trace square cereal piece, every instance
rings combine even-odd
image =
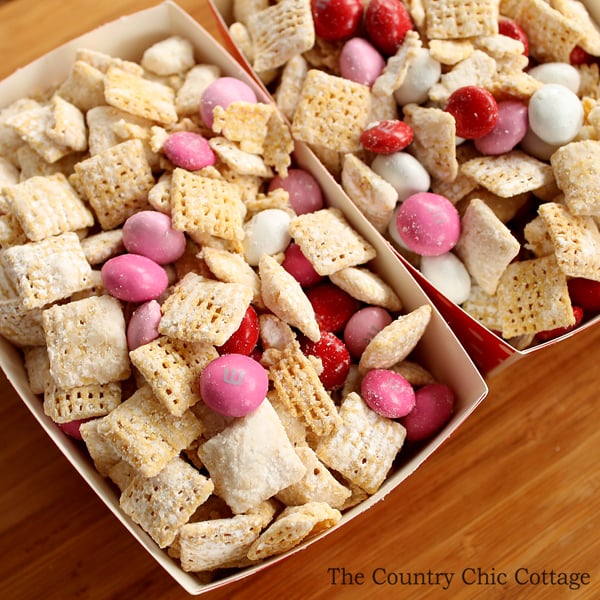
[[[282,115],[277,111],[274,110],[269,121],[263,156],[266,165],[274,168],[275,172],[283,178],[287,177],[288,168],[291,164],[291,154],[294,149],[294,142],[290,128]]]
[[[136,138],[118,144],[76,164],[74,173],[70,179],[76,190],[80,192],[89,202],[103,230],[113,229],[124,222],[128,217],[146,206],[148,193],[155,183],[151,168],[146,157],[143,143]]]
[[[161,548],[165,548],[175,540],[179,530],[189,519],[196,509],[206,501],[213,491],[213,483],[193,467],[177,456],[171,461],[156,475],[148,478],[136,474],[121,495],[120,506],[124,512],[144,529]]]
[[[302,480],[280,491],[275,497],[288,506],[300,505],[309,502],[324,502],[333,508],[341,508],[352,493],[348,488],[341,484],[321,462],[313,450],[309,446],[296,447],[296,451],[306,468],[306,473]]]
[[[28,346],[23,349],[24,363],[26,370],[31,391],[36,395],[44,393],[44,384],[46,376],[49,372],[49,360],[46,346]]]
[[[579,42],[579,46],[589,53],[595,56],[600,56],[600,31],[591,19],[588,10],[582,2],[574,2],[570,0],[552,0],[551,6],[560,12],[574,24],[581,34],[581,38]]]
[[[143,54],[139,65],[145,70],[157,75],[165,77],[172,75],[176,75],[187,72],[195,63],[193,46],[189,40],[177,35],[172,35],[147,47]]]
[[[57,300],[69,297],[73,293],[87,288],[90,284],[91,268],[85,257],[77,234],[73,232],[68,232],[39,241],[10,247],[0,252],[0,262],[4,267],[6,275],[11,281],[25,309],[40,308]]]
[[[144,386],[137,391],[101,420],[98,426],[98,433],[104,436],[110,442],[121,458],[133,466],[143,477],[154,477],[172,460],[202,434],[202,424],[189,410],[181,417],[174,416],[156,399],[148,386]]]
[[[403,303],[391,286],[386,283],[383,279],[369,269],[357,267],[348,267],[330,275],[330,281],[343,290],[355,299],[370,305],[380,306],[395,312],[401,310]]]
[[[24,232],[29,240],[36,241],[68,231],[74,231],[94,225],[94,216],[76,193],[65,176],[61,173],[47,176],[35,176],[27,179],[18,184],[6,188],[5,193],[9,201],[12,214],[17,218]]]
[[[536,257],[544,256],[554,254],[555,249],[547,227],[542,217],[538,215],[528,222],[523,229],[523,236],[525,240],[524,247]]]
[[[431,319],[432,308],[427,303],[406,314],[401,315],[380,331],[373,337],[363,352],[359,362],[359,371],[364,374],[368,370],[376,368],[386,369],[405,359],[413,350],[423,335]]]
[[[158,400],[174,415],[180,417],[191,406],[201,399],[197,388],[197,380],[204,367],[212,360],[220,356],[212,344],[192,343],[161,336],[156,339],[140,346],[130,351],[130,360],[144,378]]]
[[[572,142],[560,147],[552,156],[550,160],[558,186],[565,196],[565,202],[573,214],[582,215],[591,215],[600,214],[600,199],[597,192],[600,181],[600,141],[592,140],[582,140],[584,141]]]
[[[111,469],[122,461],[121,457],[112,445],[97,429],[105,417],[102,418],[94,419],[85,422],[80,425],[80,433],[96,469],[103,477],[107,477]]]
[[[180,550],[180,559],[183,570],[187,572],[198,572],[209,571],[248,562],[247,557],[248,550],[260,533],[263,525],[261,518],[257,515],[249,513],[236,515],[230,518],[220,518],[187,523],[180,528],[178,539]]]
[[[164,335],[191,342],[200,342],[220,346],[237,330],[253,297],[252,289],[245,285],[209,280],[194,273],[189,273],[178,282],[161,307],[163,313],[159,326],[159,332]]]
[[[11,213],[0,214],[0,248],[6,248],[27,243],[28,239],[19,222],[15,215]]]
[[[175,107],[175,93],[172,88],[157,82],[149,80],[116,67],[110,67],[105,75],[104,92],[106,103],[134,115],[167,125],[177,123],[178,117]]]
[[[499,5],[498,0],[446,0],[442,2],[438,0],[425,0],[426,20],[426,36],[431,39],[460,39],[481,36],[492,35],[498,32]]]
[[[398,199],[398,193],[392,185],[374,171],[354,154],[345,154],[341,175],[342,188],[358,208],[381,234],[385,231],[390,221]]]
[[[128,379],[130,372],[125,320],[120,302],[110,295],[94,296],[62,305],[55,305],[43,312],[43,325],[47,342],[51,375],[59,387],[68,388],[92,384],[103,384]]]
[[[81,47],[76,50],[75,57],[76,61],[82,61],[94,67],[103,73],[106,73],[110,67],[116,67],[134,75],[142,76],[144,72],[143,67],[138,63],[122,59],[97,50]]]
[[[304,539],[336,524],[341,518],[341,513],[324,502],[311,502],[303,505],[286,507],[277,517],[273,523],[263,532],[251,546],[248,552],[248,557],[253,560],[259,560],[286,552],[301,543]]]
[[[38,108],[40,106],[38,102],[32,98],[20,98],[0,110],[0,153],[3,157],[17,167],[19,162],[16,159],[16,153],[19,148],[25,146],[26,143],[10,124],[10,119],[15,116],[32,109]]]
[[[288,60],[283,68],[278,86],[275,92],[274,97],[277,106],[290,122],[293,120],[296,108],[300,97],[300,93],[308,71],[308,61],[301,55],[296,55]]]
[[[261,295],[264,305],[278,317],[293,327],[297,328],[311,340],[315,342],[319,340],[321,335],[319,327],[312,304],[297,280],[284,267],[268,254],[263,254],[260,259],[258,267],[259,276],[261,281]]]
[[[229,168],[241,175],[251,175],[265,178],[272,177],[273,173],[269,166],[265,163],[264,158],[258,155],[242,151],[236,143],[221,136],[217,136],[209,139],[209,144],[219,159]]]
[[[491,295],[495,294],[498,283],[505,269],[520,252],[520,243],[506,226],[496,216],[493,210],[482,200],[475,198],[470,201],[461,221],[461,235],[456,247],[456,252],[462,260],[473,278],[484,291]]]
[[[56,94],[85,112],[90,110],[105,103],[104,90],[104,73],[92,65],[82,60],[75,60],[67,77],[61,84],[57,90]]]
[[[503,155],[495,156],[485,156],[474,158],[465,162],[461,167],[461,172],[470,177],[480,185],[501,197],[508,198],[527,192],[536,190],[550,184],[554,181],[554,174],[551,166],[519,150],[514,150]]]
[[[314,268],[321,275],[327,276],[344,268],[364,264],[374,258],[376,254],[374,247],[350,226],[340,210],[333,208],[328,208],[301,215],[292,220],[290,224],[290,234]]]
[[[416,158],[422,163],[426,170],[440,180],[446,182],[452,182],[456,179],[459,167],[456,155],[456,123],[454,117],[447,112],[437,108],[422,107],[415,104],[404,105],[404,120],[413,129],[414,137],[411,147]]]
[[[340,422],[337,409],[330,395],[324,387],[312,362],[300,349],[298,342],[294,341],[281,351],[271,350],[273,361],[269,368],[269,378],[273,385],[275,395],[278,401],[295,417],[317,436],[326,435],[332,432],[339,426]]]
[[[38,346],[45,344],[45,337],[42,325],[42,309],[38,308],[30,310],[23,308],[21,301],[18,298],[0,299],[0,334],[17,347]]]
[[[58,95],[54,95],[51,100],[53,124],[47,131],[48,137],[57,144],[68,147],[74,151],[81,152],[87,150],[87,132],[84,115],[78,107],[62,98]]]
[[[199,447],[198,454],[213,480],[216,494],[223,498],[235,514],[246,512],[302,478],[306,469],[295,452],[275,411],[266,399],[258,408],[248,415],[235,420],[220,433],[216,435]]]
[[[199,64],[192,67],[186,74],[183,85],[176,91],[175,105],[177,114],[181,116],[192,115],[196,115],[198,111],[198,100],[204,91],[220,74],[220,70],[216,65],[203,64]]]
[[[558,265],[554,255],[542,257],[513,263],[507,267],[501,279],[497,290],[498,306],[502,322],[501,332],[505,339],[551,329],[573,325],[575,321],[568,290],[566,277]]]
[[[246,25],[253,43],[254,55],[253,67],[255,71],[262,72],[283,66],[289,59],[310,49],[315,43],[315,33],[311,11],[310,0],[281,0],[277,3],[248,16]]]
[[[316,69],[310,69],[307,74],[296,109],[292,126],[292,133],[295,138],[312,145],[320,146],[338,152],[355,152],[361,149],[360,136],[367,125],[371,106],[371,95],[369,87]]]
[[[527,36],[530,49],[530,55],[540,62],[569,62],[570,53],[580,42],[582,35],[577,23],[566,17],[544,0],[522,0],[519,4],[513,19],[520,24]]]
[[[476,283],[471,286],[471,291],[468,299],[462,304],[462,308],[469,314],[490,330],[500,332],[502,329],[502,318],[498,306],[498,299],[496,295],[490,295],[483,291]]]
[[[81,240],[81,246],[88,262],[93,266],[102,264],[110,258],[124,252],[123,237],[122,229],[115,229],[108,231],[102,231],[98,233],[87,236]]]
[[[316,454],[323,463],[369,494],[375,493],[384,481],[397,454],[403,445],[406,434],[404,427],[399,423],[381,416],[370,409],[358,394],[350,393],[342,403],[340,409],[341,426],[331,434],[320,439],[315,449]]]
[[[554,248],[557,263],[565,275],[571,277],[580,277],[600,281],[600,234],[597,223],[593,217],[572,214],[566,206],[556,203],[548,202],[540,205],[538,212],[546,227]]]
[[[90,384],[67,389],[57,386],[52,377],[47,376],[45,383],[43,408],[45,414],[51,418],[55,423],[65,423],[76,420],[105,416],[121,403],[121,385],[117,382],[102,384]]]

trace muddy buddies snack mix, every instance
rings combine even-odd
[[[600,67],[600,32],[582,3],[576,0],[488,0],[471,3],[463,0],[391,0],[307,1],[293,10],[312,14],[315,41],[302,52],[281,53],[263,70],[264,62],[256,62],[255,44],[249,20],[267,22],[272,6],[245,11],[246,0],[234,0],[232,32],[247,29],[246,56],[291,122],[294,137],[307,143],[373,225],[446,297],[516,348],[523,349],[567,332],[599,313],[583,295],[598,297],[598,213],[595,191],[598,187]],[[294,31],[308,45],[312,37],[304,19],[302,27]],[[459,235],[448,244],[454,232],[447,231],[458,223]]]
[[[294,164],[292,132],[275,105],[259,102],[250,86],[194,59],[191,43],[176,35],[149,46],[137,63],[81,47],[66,79],[37,97],[18,100],[0,111],[0,153],[4,167],[0,190],[3,231],[0,254],[0,333],[22,352],[32,391],[40,397],[45,415],[82,443],[98,472],[118,488],[120,509],[188,572],[202,574],[203,581],[219,578],[224,569],[247,567],[282,553],[338,523],[344,512],[377,492],[393,470],[407,438],[413,444],[436,433],[451,419],[454,392],[416,361],[414,351],[429,326],[433,309],[428,303],[407,311],[398,293],[371,268],[377,249],[353,228],[340,209],[328,205],[314,176]],[[305,49],[301,36],[292,40],[294,52]],[[310,13],[301,13],[300,22],[312,23]],[[263,62],[277,57],[263,50]],[[363,383],[370,372],[379,377]],[[401,403],[400,413],[388,405]]]

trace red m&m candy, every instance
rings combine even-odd
[[[454,91],[449,98],[445,108],[454,117],[456,124],[456,136],[468,139],[477,139],[491,132],[498,119],[498,107],[495,97],[487,90],[477,86],[464,86]]]

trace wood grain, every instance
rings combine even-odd
[[[600,598],[600,496],[598,402],[600,328],[595,328],[526,358],[489,380],[490,394],[461,429],[405,483],[374,508],[306,550],[252,577],[202,596],[212,600],[253,597],[268,600],[278,599],[465,598]],[[179,600],[188,597],[120,525],[49,440],[2,375],[0,385],[0,598],[20,600],[157,598]],[[99,24],[153,4],[142,0],[124,0],[116,2],[45,0],[14,0],[0,4],[0,78],[59,44]],[[189,0],[178,3],[206,26],[210,12],[204,0]],[[560,573],[568,574],[584,585],[575,591],[560,583]],[[448,591],[442,590],[443,574],[454,574]],[[400,574],[413,574],[412,585],[400,583]],[[529,583],[518,583],[515,578],[526,579],[526,569],[532,579]]]

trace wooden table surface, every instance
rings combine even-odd
[[[489,380],[490,394],[467,422],[424,465],[381,503],[313,546],[253,577],[201,596],[211,600],[247,598],[300,600],[342,598],[596,598],[600,597],[600,491],[598,406],[600,326],[522,360]],[[163,600],[182,600],[188,596],[155,562],[114,518],[39,427],[5,379],[0,378],[0,598],[9,600],[52,599],[66,600],[159,598]],[[155,4],[144,0],[16,0],[0,2],[0,79],[60,43],[116,17]],[[212,32],[209,10],[204,0],[182,0],[178,3]],[[400,573],[423,574],[424,584],[400,585]],[[444,579],[442,573],[453,574],[449,590],[442,590]]]

